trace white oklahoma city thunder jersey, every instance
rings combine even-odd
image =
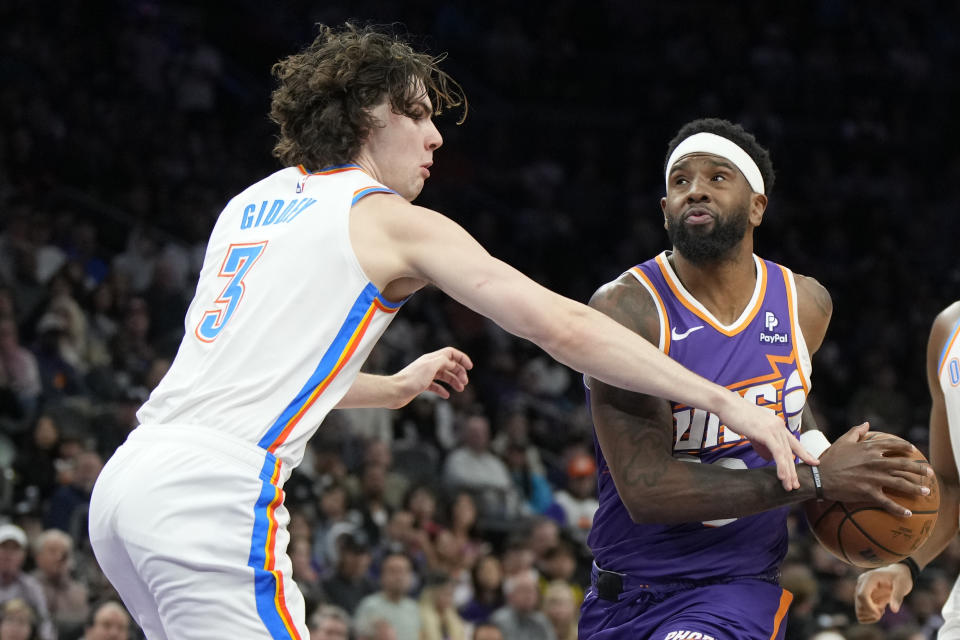
[[[141,424],[177,423],[201,425],[264,448],[291,466],[300,463],[308,438],[351,386],[370,351],[401,304],[385,300],[361,269],[349,239],[348,221],[352,205],[369,193],[392,192],[352,164],[308,174],[302,167],[283,169],[246,189],[227,204],[212,230],[196,292],[185,317],[185,335],[173,364],[137,415]]]
[[[960,467],[960,321],[953,326],[938,363],[939,383],[944,394],[945,405],[954,457]]]

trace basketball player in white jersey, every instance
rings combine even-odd
[[[430,116],[462,102],[458,86],[427,57],[392,36],[349,26],[337,31],[325,27],[311,46],[273,66],[280,85],[273,94],[271,115],[281,128],[275,154],[286,167],[246,189],[228,202],[212,231],[195,296],[185,318],[185,335],[173,365],[138,414],[140,424],[105,467],[91,499],[90,536],[98,562],[150,639],[307,638],[303,599],[292,579],[282,487],[324,416],[334,407],[401,406],[420,391],[439,388],[434,379],[462,388],[471,361],[453,348],[430,354],[393,378],[358,375],[371,348],[408,296],[431,283],[514,334],[535,342],[559,361],[611,385],[675,400],[712,411],[776,463],[785,492],[799,487],[793,456],[816,463],[773,413],[689,372],[639,337],[598,312],[549,291],[492,256],[459,226],[441,214],[410,204],[421,191],[442,139]]]
[[[929,443],[931,465],[938,477],[941,492],[940,511],[935,527],[925,544],[910,557],[898,563],[865,572],[858,579],[855,604],[858,621],[867,623],[879,621],[888,605],[893,612],[899,612],[904,598],[912,589],[921,569],[938,556],[957,534],[960,514],[960,489],[958,485],[958,467],[960,463],[960,300],[943,309],[934,321],[928,342],[927,355],[927,378],[932,401]],[[937,636],[939,640],[960,640],[960,581],[958,579],[941,613],[945,621]]]

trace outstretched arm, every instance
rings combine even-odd
[[[940,511],[934,528],[924,545],[911,556],[921,569],[940,554],[958,532],[958,505],[960,501],[960,485],[947,417],[944,394],[939,382],[940,356],[960,316],[960,301],[941,312],[933,323],[927,347],[927,379],[932,402],[929,425],[930,461],[938,479],[940,491]],[[867,623],[879,621],[888,605],[893,612],[898,612],[904,598],[914,587],[907,565],[898,563],[863,573],[858,579],[855,604],[858,621]]]
[[[793,454],[810,462],[817,463],[771,413],[743,400],[740,396],[688,371],[631,331],[586,306],[553,293],[501,261],[492,257],[460,226],[436,212],[414,206],[393,195],[374,194],[356,204],[351,221],[351,238],[364,269],[379,288],[401,279],[433,283],[455,299],[498,323],[505,330],[534,342],[560,362],[615,387],[662,397],[709,410],[750,440],[761,454],[776,461],[778,476],[786,489],[799,488]]]
[[[462,391],[468,382],[467,371],[473,368],[472,360],[464,353],[450,346],[437,351],[425,354],[403,369],[390,376],[384,376],[361,373],[346,394],[335,407],[339,409],[373,407],[396,409],[404,406],[423,391],[430,391],[449,399],[450,393],[439,381],[444,382],[456,391]]]

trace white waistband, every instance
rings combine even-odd
[[[243,463],[269,482],[276,468],[279,467],[279,473],[275,485],[282,487],[292,470],[288,465],[284,464],[273,454],[263,448],[202,425],[181,423],[169,424],[142,424],[130,433],[127,440],[132,443],[139,442],[158,442],[178,444],[190,449],[209,449],[229,456]]]

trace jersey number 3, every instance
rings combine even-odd
[[[258,259],[267,245],[265,241],[260,243],[250,244],[234,244],[229,247],[225,258],[218,274],[219,277],[229,278],[225,288],[215,301],[216,308],[205,311],[195,331],[197,338],[204,342],[210,343],[215,340],[231,318],[243,297],[245,290],[243,279]]]

